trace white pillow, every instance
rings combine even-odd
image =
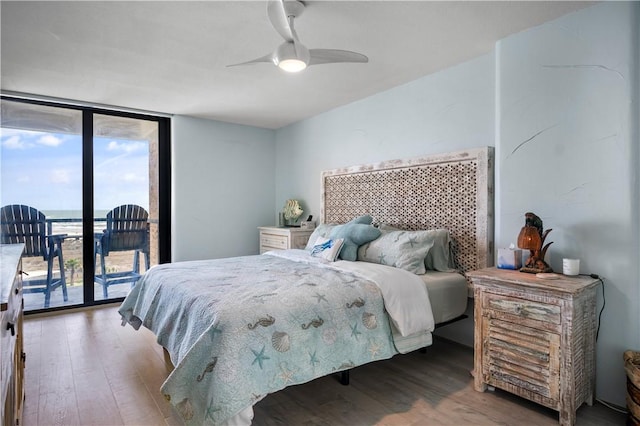
[[[329,261],[334,262],[336,259],[343,245],[344,240],[341,238],[334,240],[322,237],[318,237],[315,242],[311,249],[311,256],[320,257]]]

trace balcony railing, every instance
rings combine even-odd
[[[64,234],[68,234],[66,238],[73,238],[77,239],[82,238],[81,223],[82,225],[83,219],[81,218],[46,218],[47,230],[47,235],[53,235],[53,224],[73,224],[77,223],[81,225],[78,228],[78,232],[73,233],[69,234],[65,232],[61,232]],[[94,218],[94,232],[101,232],[104,228],[103,223],[106,223],[106,218]],[[159,220],[155,219],[149,219],[148,222],[150,224],[157,224]]]
[[[72,224],[77,223],[82,224],[83,220],[82,218],[59,218],[49,219],[49,218],[45,220],[47,225],[47,235],[53,235],[53,224]],[[106,223],[106,218],[94,218],[94,231],[97,231],[100,223]],[[81,232],[78,234],[71,234],[67,235],[67,238],[81,238],[82,236]]]

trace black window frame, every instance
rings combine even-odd
[[[83,240],[93,242],[94,202],[93,143],[93,117],[97,114],[152,121],[156,121],[158,125],[158,230],[159,235],[158,248],[158,260],[159,264],[171,262],[171,121],[169,117],[137,112],[86,105],[79,105],[71,103],[17,97],[6,95],[0,95],[1,100],[76,110],[82,112],[82,181]],[[89,271],[85,270],[83,274],[83,303],[65,306],[60,306],[26,311],[25,315],[37,314],[116,303],[123,301],[123,297],[95,301],[94,288],[95,267],[91,267]],[[94,265],[93,243],[83,245],[83,265]]]

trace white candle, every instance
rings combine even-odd
[[[572,276],[579,275],[579,271],[580,261],[579,259],[574,259],[564,258],[563,261],[563,274]]]

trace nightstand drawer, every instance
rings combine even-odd
[[[501,313],[515,316],[519,318],[534,320],[556,324],[560,324],[561,320],[561,309],[559,305],[547,304],[523,299],[507,297],[503,295],[486,293],[484,308],[495,312],[496,316],[502,316]]]
[[[260,233],[260,254],[273,250],[300,249],[304,249],[313,230],[304,229],[293,227],[284,228],[278,227],[259,227]]]
[[[287,248],[287,237],[285,236],[274,235],[266,234],[262,234],[260,241],[261,246],[266,247],[283,250]]]

